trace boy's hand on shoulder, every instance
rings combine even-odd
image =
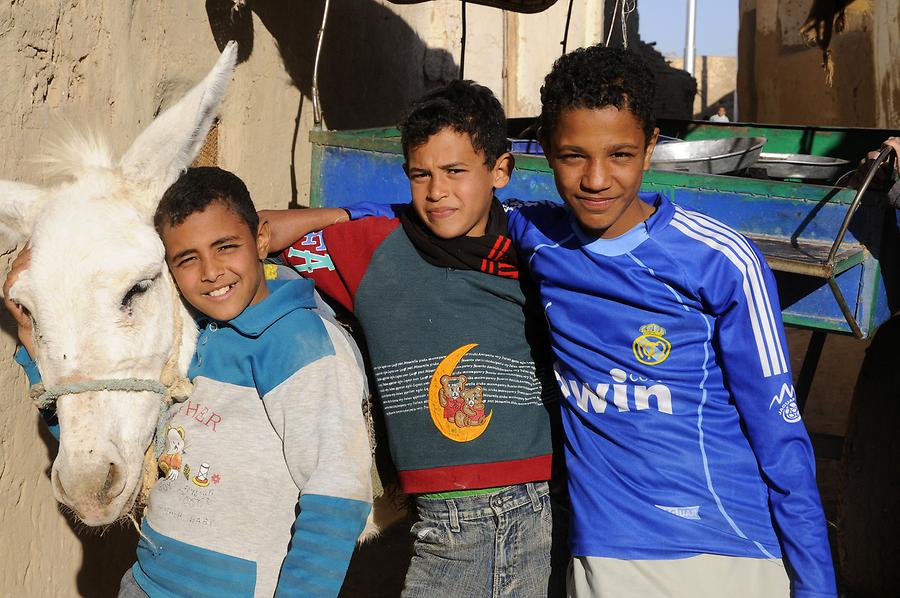
[[[13,317],[17,324],[19,341],[33,358],[34,354],[33,337],[33,321],[27,309],[9,297],[10,290],[17,280],[22,271],[26,270],[30,263],[31,249],[29,244],[27,244],[11,263],[10,269],[2,288],[4,305]]]
[[[346,210],[339,208],[302,208],[298,209],[276,210],[258,210],[260,224],[268,221],[270,229],[270,236],[269,249],[270,253],[277,253],[292,245],[299,239],[310,233],[323,229],[330,225],[349,221],[350,217]]]

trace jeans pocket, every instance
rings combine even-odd
[[[442,545],[447,543],[449,532],[445,526],[432,521],[426,521],[418,520],[411,528],[410,533],[414,536],[416,546],[420,545]]]

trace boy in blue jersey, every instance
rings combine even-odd
[[[189,373],[195,389],[189,399],[170,407],[166,449],[157,462],[165,475],[150,492],[135,563],[123,579],[119,597],[219,596],[338,596],[356,541],[371,507],[370,448],[361,406],[366,383],[350,340],[338,326],[318,314],[312,281],[267,279],[260,259],[267,255],[270,228],[259,219],[244,183],[236,176],[219,168],[194,168],[183,174],[165,193],[153,219],[163,241],[167,263],[183,298],[197,311],[200,333]],[[30,343],[29,321],[11,305],[20,325],[20,336],[26,348]]]
[[[816,484],[813,452],[797,409],[774,279],[760,252],[746,238],[711,218],[675,206],[661,195],[637,193],[657,139],[653,116],[654,78],[647,65],[632,51],[593,46],[557,59],[542,88],[541,139],[564,205],[525,205],[509,212],[510,233],[539,288],[557,360],[556,373],[563,395],[566,458],[573,512],[569,590],[575,596],[766,596],[824,597],[837,595],[826,529]]]

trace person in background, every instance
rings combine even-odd
[[[724,105],[719,105],[716,113],[710,116],[709,121],[714,122],[720,122],[725,123],[730,122],[726,109]]]

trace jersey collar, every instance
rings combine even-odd
[[[570,215],[572,228],[585,249],[593,253],[606,256],[616,256],[628,253],[636,248],[670,220],[674,208],[665,198],[657,193],[638,193],[638,199],[653,206],[655,210],[648,219],[636,225],[631,229],[619,236],[611,239],[596,238],[584,232],[571,213]]]

